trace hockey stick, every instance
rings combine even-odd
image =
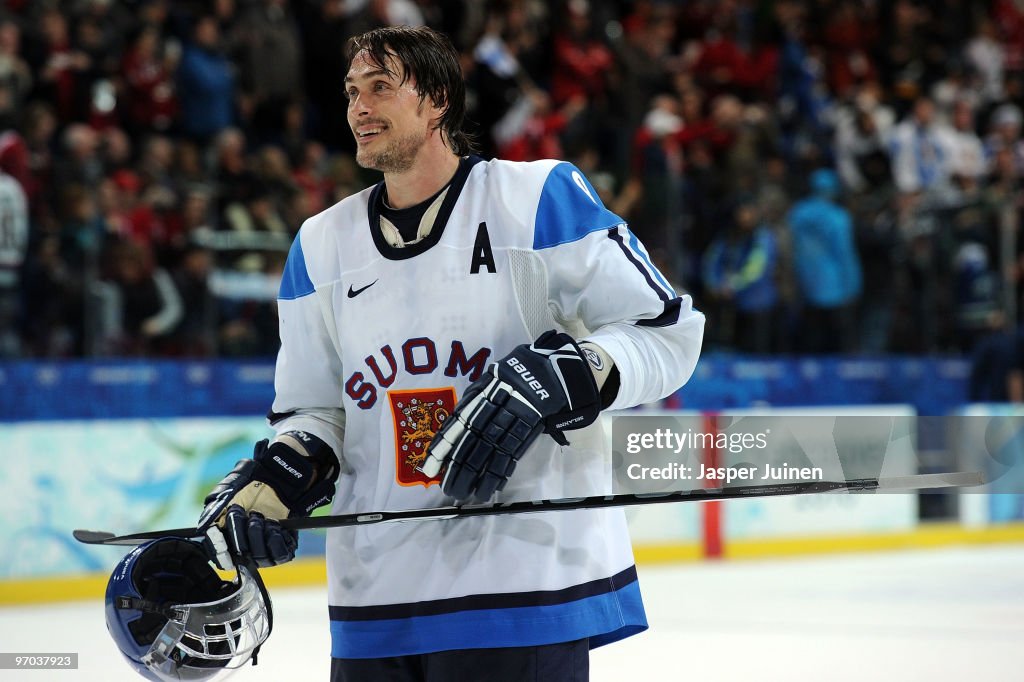
[[[460,518],[493,515],[618,507],[675,502],[685,502],[822,493],[842,491],[857,492],[880,490],[915,490],[935,488],[976,486],[985,483],[981,472],[953,472],[882,478],[868,478],[845,481],[811,481],[771,485],[689,490],[658,493],[635,493],[501,503],[490,505],[470,505],[396,511],[388,511],[288,519],[281,521],[283,528],[298,530],[364,525],[397,521]],[[73,534],[77,541],[88,544],[113,545],[135,545],[147,540],[165,537],[193,538],[202,535],[193,527],[144,532],[119,536],[105,531],[75,530]]]

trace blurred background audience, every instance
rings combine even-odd
[[[449,33],[462,55],[471,124],[482,156],[512,159],[565,158],[586,172],[607,204],[630,222],[662,269],[708,313],[708,349],[752,353],[956,354],[980,357],[978,368],[1018,368],[1024,252],[1019,235],[1024,154],[1024,6],[1011,0],[928,2],[912,0],[562,0],[117,0],[0,0],[0,357],[273,355],[277,346],[274,294],[288,246],[304,219],[379,179],[354,165],[343,90],[345,39],[355,33],[386,24],[427,24]]]

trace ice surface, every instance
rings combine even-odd
[[[698,563],[640,569],[641,583],[651,625],[649,632],[592,652],[592,681],[599,682],[691,680],[695,682],[785,680],[938,682],[968,680],[1024,680],[1024,546],[1017,545],[741,562]],[[79,671],[0,671],[0,681],[108,682],[142,680],[124,663],[105,629],[101,602],[0,609],[0,652],[79,653]],[[230,679],[239,681],[328,680],[329,637],[323,588],[275,590],[275,631],[261,653],[259,666],[244,668]]]

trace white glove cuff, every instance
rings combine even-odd
[[[614,365],[614,361],[601,347],[594,343],[589,341],[582,341],[578,344],[582,351],[594,376],[597,386],[599,392],[602,389],[605,382],[609,376]]]

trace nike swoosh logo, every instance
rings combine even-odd
[[[351,285],[347,293],[347,298],[353,298],[357,296],[367,289],[374,285],[378,280],[374,280],[373,282],[358,289],[354,289]]]

